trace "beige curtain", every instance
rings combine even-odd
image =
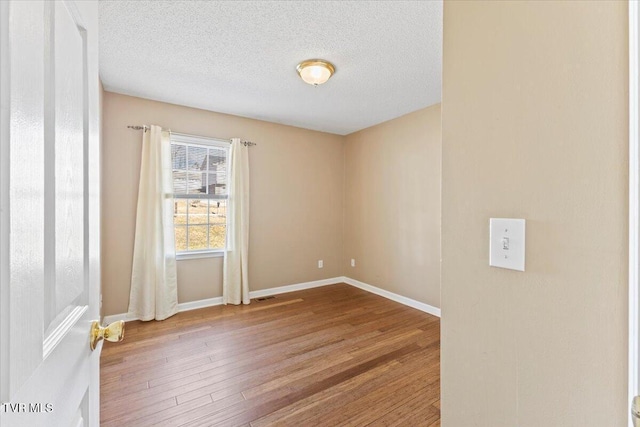
[[[233,138],[231,146],[229,188],[229,195],[227,213],[228,217],[227,226],[227,244],[224,258],[223,277],[223,304],[249,304],[248,252],[249,230],[249,168],[248,149],[239,138]]]
[[[173,192],[170,135],[159,126],[153,125],[143,132],[142,159],[139,186],[129,308],[128,312],[129,316],[145,320],[164,320],[177,312],[177,282],[175,252],[175,240],[173,220],[172,197]]]

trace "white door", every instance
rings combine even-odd
[[[100,282],[99,155],[99,91],[97,47],[97,2],[2,0],[0,4],[0,386],[0,426],[97,426],[99,422],[99,369],[100,345],[93,353],[89,347],[90,321],[99,319]]]

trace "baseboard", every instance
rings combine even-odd
[[[289,285],[257,291],[250,291],[250,297],[251,299],[274,295],[313,288],[323,286],[340,283],[344,280],[343,276],[334,278],[320,280]],[[188,302],[178,304],[178,312],[182,312],[207,307],[222,305],[222,297],[217,297],[206,299]],[[103,320],[103,324],[107,324],[120,320],[129,321],[138,320],[138,317],[130,316],[127,312],[118,314],[105,316]]]
[[[102,323],[105,325],[118,321],[123,320],[126,322],[129,321],[138,320],[138,318],[134,316],[131,316],[127,313],[119,313],[121,314],[117,314],[104,316]]]
[[[412,299],[401,295],[396,294],[348,277],[343,277],[341,281],[350,285],[369,292],[386,298],[402,304],[419,310],[438,317],[441,317],[441,309]]]
[[[345,283],[358,288],[430,314],[439,317],[441,316],[441,309],[382,289],[356,280],[345,276],[332,278],[295,284],[255,291],[250,291],[249,295],[251,299],[308,289],[341,283]],[[222,297],[217,297],[206,299],[188,302],[178,304],[178,312],[182,312],[207,307],[222,305]],[[106,324],[121,320],[128,321],[139,320],[135,317],[131,316],[127,313],[104,316],[103,323]]]
[[[201,308],[209,307],[218,305],[222,305],[222,297],[211,298],[183,303],[179,303],[177,307],[179,312],[183,312]],[[103,324],[109,324],[115,321],[124,320],[125,322],[128,321],[138,320],[138,318],[134,316],[131,316],[127,313],[118,314],[105,316],[103,320]]]
[[[344,277],[334,277],[336,278],[325,279],[314,281],[272,288],[262,290],[252,291],[249,294],[251,299],[274,295],[291,292],[325,286],[344,282],[343,281]]]
[[[202,308],[214,306],[221,305],[223,304],[222,297],[216,297],[212,298],[182,303],[178,303],[178,312],[182,312]]]

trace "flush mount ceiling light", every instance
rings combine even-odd
[[[311,60],[306,60],[298,64],[296,68],[298,73],[303,81],[311,85],[316,86],[324,83],[335,73],[335,69],[334,65],[327,61],[320,59],[309,59]]]

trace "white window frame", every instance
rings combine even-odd
[[[224,148],[227,153],[227,179],[230,179],[230,151],[231,141],[229,140],[192,135],[172,132],[170,139],[171,144],[177,143],[180,144],[197,145],[209,147]],[[176,260],[180,260],[215,257],[223,257],[226,248],[219,248],[217,249],[195,250],[176,251]],[[176,199],[175,194],[173,192],[174,200],[181,199],[187,200],[195,197],[180,197]],[[227,201],[229,198],[229,186],[227,185]],[[228,231],[228,216],[226,227]]]

